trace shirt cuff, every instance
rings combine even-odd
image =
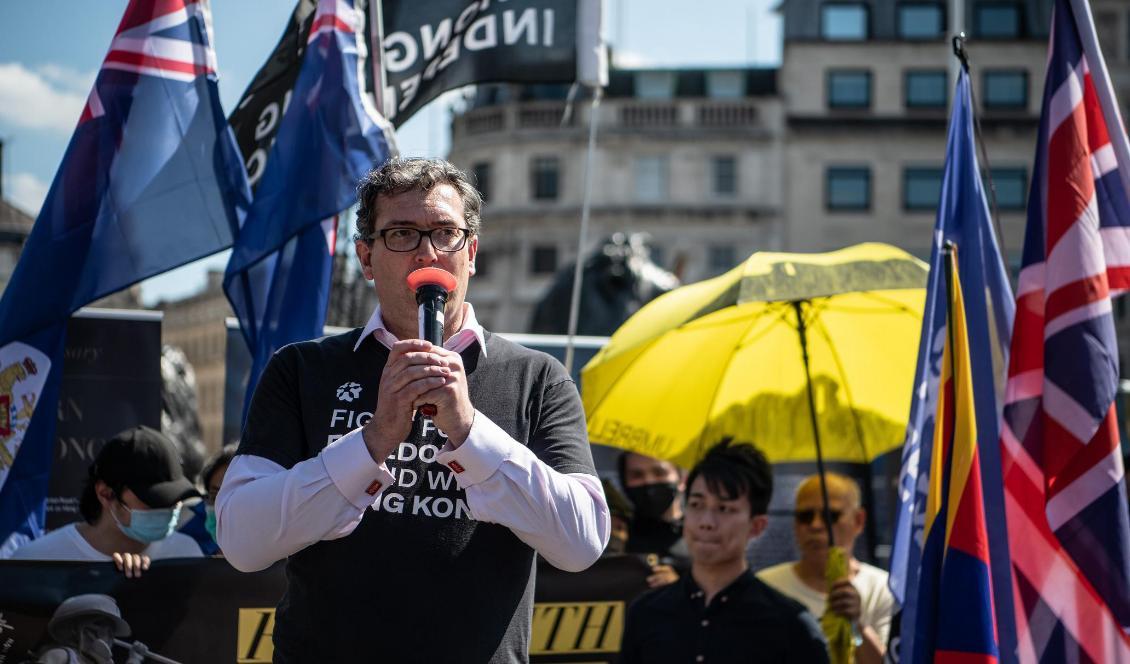
[[[362,436],[362,429],[358,428],[326,446],[319,455],[323,462],[327,474],[342,495],[357,508],[363,510],[370,506],[382,491],[393,484],[394,478],[385,463],[377,464],[370,454]]]
[[[481,483],[493,475],[504,462],[527,448],[516,444],[508,434],[477,409],[467,439],[455,450],[450,442],[446,443],[437,455],[436,460],[441,464],[446,466],[453,472],[457,485],[463,489]]]

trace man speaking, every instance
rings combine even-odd
[[[464,173],[443,160],[395,159],[369,174],[360,184],[356,247],[364,276],[374,281],[379,303],[364,329],[284,347],[269,362],[255,391],[238,452],[226,474],[217,502],[219,544],[232,564],[243,571],[259,570],[287,557],[288,590],[277,608],[274,635],[275,662],[381,661],[398,662],[527,662],[536,553],[561,570],[582,571],[599,557],[609,537],[609,512],[591,457],[579,394],[561,365],[547,355],[522,348],[482,329],[464,298],[478,248],[481,198]],[[455,277],[444,308],[443,346],[418,339],[421,326],[415,295],[407,280],[412,271],[427,267],[443,269]]]

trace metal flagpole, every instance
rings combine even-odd
[[[583,196],[580,228],[571,295],[564,366],[567,374],[572,375],[574,352],[574,345],[578,321],[584,259],[590,215],[592,181],[595,159],[595,143],[597,130],[599,105],[602,95],[602,87],[596,86],[592,88],[593,97],[589,115],[589,134],[583,188]]]

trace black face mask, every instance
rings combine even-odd
[[[673,502],[678,492],[678,484],[673,482],[649,484],[627,488],[625,493],[634,506],[636,518],[655,520],[660,520]]]

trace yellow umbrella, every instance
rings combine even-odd
[[[827,460],[865,463],[901,444],[908,412],[925,296],[927,265],[903,251],[884,244],[863,244],[824,254],[758,253],[720,277],[679,288],[654,300],[630,318],[582,371],[582,395],[592,441],[671,460],[687,468],[724,435],[756,443],[773,462]]]

